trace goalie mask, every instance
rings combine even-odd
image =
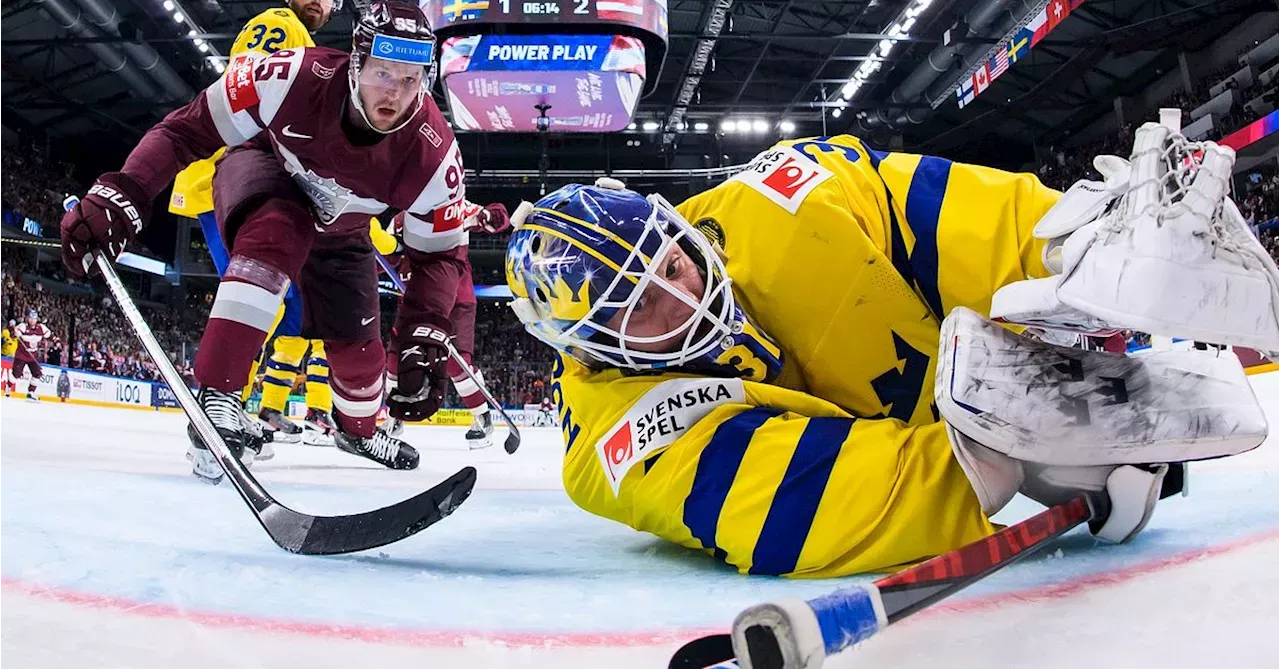
[[[736,303],[722,257],[710,241],[659,195],[641,196],[611,179],[600,179],[596,186],[570,185],[549,194],[533,205],[523,202],[511,220],[516,229],[509,242],[506,260],[507,282],[515,297],[511,306],[532,336],[594,368],[613,367],[635,370],[676,369],[763,382],[774,380],[782,366],[780,349],[751,324]]]
[[[421,108],[435,75],[434,55],[436,40],[421,10],[415,5],[391,1],[374,2],[358,21],[353,31],[351,60],[348,74],[351,103],[371,129],[384,134],[395,132],[409,123]]]

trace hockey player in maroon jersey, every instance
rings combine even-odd
[[[40,401],[35,392],[37,380],[41,378],[43,372],[39,360],[41,346],[52,334],[48,327],[39,322],[38,311],[30,310],[24,321],[15,327],[14,334],[19,342],[14,355],[12,374],[12,379],[25,378],[28,384],[27,399],[33,401]]]
[[[490,410],[480,388],[456,360],[450,358],[447,364],[447,372],[462,403],[473,415],[473,422],[464,437],[468,447],[473,450],[485,448],[492,445],[493,422]],[[476,309],[476,298],[469,259],[464,255],[466,262],[458,287],[456,298],[450,317],[454,346],[479,382],[483,384],[483,373],[473,362]],[[467,200],[463,209],[464,229],[467,233],[462,244],[467,245],[472,231],[493,235],[505,231],[510,227],[509,213],[504,205],[495,203],[482,207]],[[398,351],[393,343],[388,352],[388,392],[394,392],[397,386]],[[393,436],[399,436],[404,428],[401,418],[393,418],[384,424],[383,429]],[[403,282],[411,275],[411,268],[401,258],[392,261]],[[391,221],[391,231],[397,235],[403,226],[403,214],[397,214]]]
[[[321,47],[285,50],[259,60],[236,61],[217,82],[148,131],[119,172],[105,173],[61,223],[64,263],[77,274],[90,268],[88,251],[101,250],[114,259],[146,222],[152,201],[181,168],[225,145],[231,147],[219,162],[214,185],[215,212],[231,254],[196,358],[195,375],[201,385],[200,404],[234,453],[242,454],[246,439],[238,394],[289,285],[297,282],[303,294],[303,336],[323,340],[329,353],[338,447],[393,468],[413,469],[419,454],[407,444],[375,429],[375,416],[382,402],[385,356],[381,340],[374,251],[369,236],[369,218],[390,209],[406,211],[403,239],[413,275],[397,319],[400,385],[389,401],[392,416],[431,415],[440,407],[448,381],[446,367],[449,318],[463,266],[461,205],[465,198],[461,153],[446,120],[427,94],[433,77],[435,39],[421,11],[414,5],[383,1],[374,3],[355,25],[351,54]],[[193,438],[197,473],[215,481],[223,474],[205,446]]]

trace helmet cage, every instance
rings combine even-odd
[[[536,338],[592,366],[604,365],[640,370],[686,365],[706,356],[716,357],[720,351],[733,345],[732,335],[742,332],[742,314],[736,308],[730,280],[720,257],[706,237],[690,224],[661,195],[653,194],[646,197],[652,208],[643,230],[626,259],[585,315],[562,330],[545,321],[528,322],[528,329]],[[665,291],[692,309],[691,314],[668,332],[645,337],[624,334],[641,298],[651,286]],[[686,251],[704,279],[703,291],[696,299],[665,280],[659,273],[668,256],[677,245]],[[633,345],[668,341],[677,337],[682,338],[680,346],[671,352],[649,352],[635,349]],[[620,311],[623,317],[615,330],[607,325]],[[644,250],[655,248],[651,255]]]

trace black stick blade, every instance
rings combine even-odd
[[[669,669],[705,669],[731,660],[735,657],[730,634],[715,634],[695,639],[685,644],[673,655],[669,665]]]
[[[379,547],[404,539],[438,522],[450,514],[469,497],[476,482],[476,469],[468,466],[421,494],[384,508],[358,514],[342,516],[309,516],[277,504],[263,510],[260,517],[263,525],[276,543],[289,552],[310,555],[324,555],[348,553]]]

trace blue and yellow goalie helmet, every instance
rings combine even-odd
[[[507,282],[515,298],[510,305],[532,336],[592,367],[606,366],[637,370],[679,367],[695,371],[769,381],[781,369],[780,351],[750,324],[736,303],[720,252],[660,195],[643,196],[606,177],[592,186],[568,185],[544,197],[535,204],[522,203],[511,219],[516,229],[509,242],[506,259]],[[659,290],[683,304],[677,318],[662,332],[637,337],[628,326],[639,304]],[[686,255],[702,279],[698,295],[683,291],[660,275],[659,269],[677,247]],[[651,351],[655,344],[670,350]]]

